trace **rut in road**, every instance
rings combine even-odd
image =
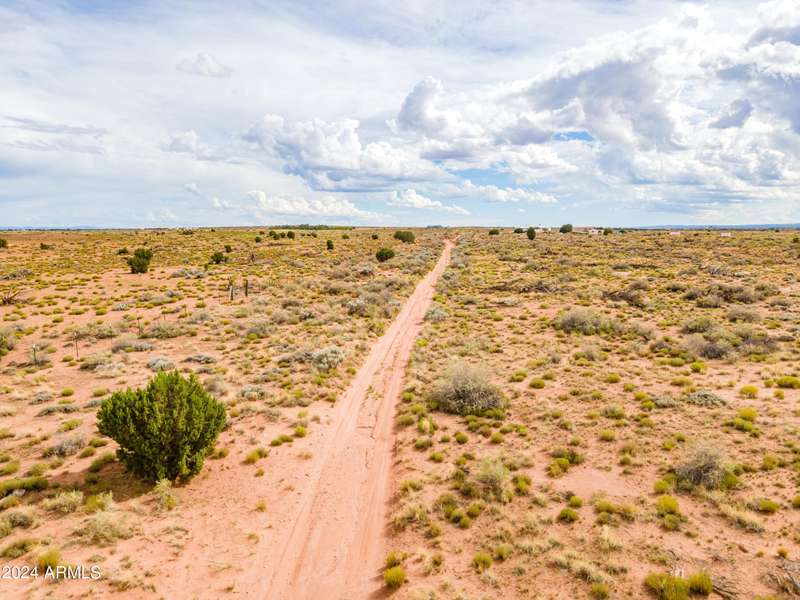
[[[391,472],[394,440],[393,431],[395,407],[400,394],[405,370],[414,341],[421,328],[424,315],[432,299],[436,282],[448,264],[453,243],[446,239],[444,249],[434,268],[422,279],[384,335],[377,341],[347,390],[337,402],[332,420],[316,450],[305,490],[289,516],[273,529],[259,580],[261,593],[252,596],[269,600],[307,599],[354,600],[379,595],[382,587],[381,569],[387,549],[387,510],[392,492]]]

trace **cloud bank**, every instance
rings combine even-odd
[[[1,9],[0,51],[15,58],[0,64],[4,100],[0,115],[0,208],[7,226],[230,224],[301,221],[423,225],[433,223],[509,225],[575,223],[611,224],[799,222],[800,208],[800,6],[793,0],[772,0],[758,5],[736,0],[687,5],[665,0],[619,2],[612,17],[597,4],[568,0],[557,5],[541,1],[455,4],[441,0],[422,8],[378,1],[368,15],[344,1],[314,9],[310,4],[279,1],[266,8],[239,2],[223,8],[210,3],[127,3],[102,12],[41,2],[13,2]]]

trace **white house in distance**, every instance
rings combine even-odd
[[[682,231],[672,230],[670,232],[669,230],[669,235],[674,236],[678,236],[682,235]]]
[[[720,237],[726,237],[728,238],[733,237],[733,233],[728,231],[726,231],[720,233]]]

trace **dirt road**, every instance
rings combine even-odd
[[[436,282],[447,265],[453,244],[447,241],[443,252],[435,266],[419,284],[387,331],[376,343],[348,389],[337,402],[331,423],[316,446],[304,492],[268,535],[266,555],[257,585],[262,592],[251,597],[272,600],[330,600],[371,598],[382,594],[381,568],[387,551],[387,508],[392,493],[391,475],[395,405],[399,397],[405,368],[425,313],[433,296]]]

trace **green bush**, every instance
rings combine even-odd
[[[690,574],[687,579],[690,592],[694,594],[706,596],[710,595],[713,590],[713,583],[710,577],[707,573],[701,571],[693,574]]]
[[[18,490],[31,491],[36,491],[46,489],[48,486],[48,482],[44,477],[37,476],[18,478],[5,480],[0,483],[0,499]]]
[[[403,585],[406,579],[405,569],[399,565],[386,569],[384,572],[384,581],[387,587],[392,588],[398,588]]]
[[[8,243],[6,239],[4,238],[0,238],[0,248],[6,248],[8,247]]]
[[[782,376],[777,379],[776,383],[779,388],[789,389],[790,388],[796,389],[800,389],[800,378],[793,376]]]
[[[526,232],[527,238],[530,240],[534,240],[536,236],[536,231],[533,227],[529,227]]]
[[[561,522],[571,523],[576,521],[579,517],[578,513],[574,510],[570,508],[563,508],[557,516],[557,520]]]
[[[119,443],[118,457],[129,470],[143,478],[153,481],[164,479],[188,478],[200,472],[205,458],[212,448],[227,419],[224,406],[211,397],[192,374],[187,379],[177,372],[161,372],[154,376],[145,388],[131,389],[116,393],[104,401],[98,414],[98,430]]]
[[[131,273],[136,274],[147,273],[153,254],[151,250],[143,248],[139,248],[135,250],[134,255],[128,258],[127,262],[131,270]]]
[[[482,572],[491,567],[492,563],[492,558],[489,554],[480,552],[476,554],[473,559],[473,566],[478,572]]]
[[[212,255],[210,261],[215,264],[220,264],[227,261],[227,258],[223,252],[219,251],[215,251]]]
[[[327,250],[331,251],[334,250],[334,243],[332,240],[328,239],[326,242],[326,246]]]
[[[396,255],[392,249],[384,248],[380,248],[376,253],[376,259],[380,262],[384,262],[394,257]]]
[[[394,233],[394,238],[404,243],[415,243],[415,238],[414,233],[411,231],[403,230],[399,230]]]
[[[561,234],[567,233],[571,233],[573,230],[573,225],[571,224],[565,224],[561,226],[559,230]]]
[[[650,572],[645,579],[645,585],[656,597],[662,600],[687,600],[689,596],[689,583],[684,579],[664,573],[654,573]]]

